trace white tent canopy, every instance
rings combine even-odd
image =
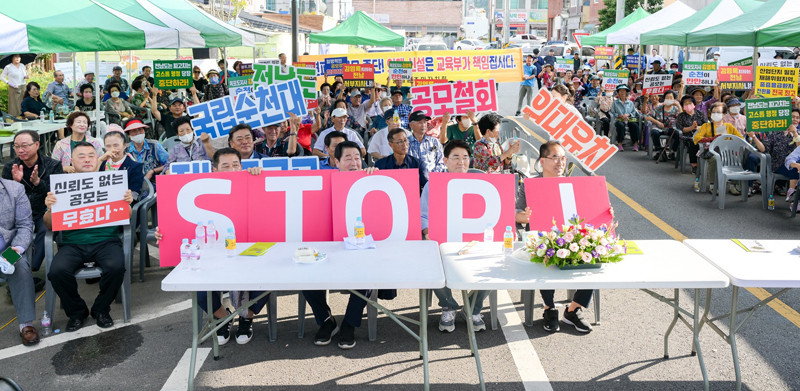
[[[640,44],[640,35],[644,33],[671,25],[693,15],[696,11],[680,1],[677,1],[672,4],[649,16],[623,29],[608,35],[606,40],[608,45],[615,44]]]

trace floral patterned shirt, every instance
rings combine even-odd
[[[763,139],[762,142],[765,148],[765,153],[769,153],[771,158],[771,167],[773,172],[775,172],[784,164],[786,159],[793,150],[795,149],[796,145],[792,143],[793,139],[792,135],[787,132],[776,131],[768,133]],[[739,117],[743,117],[741,114]]]
[[[647,115],[664,124],[666,129],[673,128],[677,120],[677,116],[681,111],[678,105],[672,105],[670,109],[666,109],[666,107],[663,103],[651,108]]]
[[[500,144],[490,141],[485,137],[475,143],[473,157],[474,167],[488,173],[502,173],[504,169],[509,169],[511,168],[510,164],[506,164],[500,156],[504,152]]]
[[[71,166],[71,137],[66,137],[58,141],[55,146],[51,158],[61,161],[63,166]],[[95,148],[97,152],[98,158],[104,153],[104,145],[100,140],[92,137],[87,134],[85,137],[84,141],[91,143]]]

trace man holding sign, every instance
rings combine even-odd
[[[110,328],[115,324],[110,316],[110,305],[114,301],[123,282],[125,271],[125,262],[122,245],[119,235],[119,226],[110,226],[105,225],[95,228],[73,229],[62,230],[61,244],[48,271],[48,276],[63,305],[66,314],[69,318],[66,328],[67,333],[81,329],[84,321],[90,314],[95,318],[98,326],[102,328]],[[79,295],[75,272],[86,263],[96,263],[102,270],[99,286],[100,290],[90,312],[85,302]],[[77,173],[94,173],[97,169],[99,161],[94,146],[86,142],[79,142],[72,149],[73,166]],[[54,220],[53,208],[61,197],[61,204],[73,205],[73,198],[65,195],[56,196],[52,188],[45,200],[48,210],[44,216],[44,222],[48,229],[53,230],[54,224],[61,225],[68,224],[65,220],[69,213],[59,213],[61,221]],[[129,188],[121,199],[129,205],[134,200]],[[79,178],[81,186],[86,186],[88,178]],[[129,215],[130,211],[129,207],[124,211]],[[99,200],[101,191],[96,191]],[[80,219],[84,219],[83,212]]]

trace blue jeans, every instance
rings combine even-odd
[[[433,292],[439,300],[438,305],[443,308],[448,308],[452,310],[458,310],[461,308],[452,295],[452,291],[448,288],[442,288],[440,289],[434,289]],[[471,313],[474,315],[479,314],[483,309],[483,304],[486,297],[492,292],[488,290],[480,290],[476,291],[468,292],[471,297],[474,293],[475,297],[469,300],[474,301]]]

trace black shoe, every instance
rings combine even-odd
[[[565,324],[573,325],[577,331],[584,333],[588,333],[594,330],[591,325],[585,319],[583,316],[583,309],[579,307],[574,311],[570,312],[566,307],[563,320]]]
[[[82,328],[85,319],[88,318],[89,314],[88,310],[82,315],[70,318],[66,326],[65,331],[68,332],[73,332],[78,330]]]
[[[38,277],[33,277],[34,286],[35,288],[35,292],[41,292],[44,288],[46,284],[45,280],[42,279]]]
[[[555,332],[560,331],[560,327],[558,317],[559,317],[558,310],[554,308],[545,309],[543,313],[543,327],[545,331],[551,332]]]
[[[341,332],[339,334],[339,338],[338,347],[342,349],[351,349],[355,347],[356,343],[354,335],[354,327],[350,325],[347,321],[343,321],[341,328]]]
[[[330,316],[320,327],[318,331],[315,336],[314,344],[318,346],[325,346],[330,344],[333,335],[337,334],[339,332],[339,328],[336,322],[334,317]]]
[[[101,328],[109,328],[111,327],[115,324],[109,314],[99,314],[96,318],[97,326]]]
[[[218,345],[225,345],[230,339],[230,332],[231,322],[229,321],[216,331],[217,337]],[[230,314],[230,310],[225,309],[229,315]],[[219,319],[216,316],[215,319]]]
[[[85,280],[87,285],[89,285],[99,283],[100,279],[100,277],[95,277],[97,278],[89,278]]]
[[[521,112],[519,111],[517,111],[514,116],[520,116]]]
[[[236,332],[236,343],[242,345],[248,343],[252,339],[253,335],[252,325],[253,323],[253,319],[244,318],[240,316],[239,318],[237,331]]]

